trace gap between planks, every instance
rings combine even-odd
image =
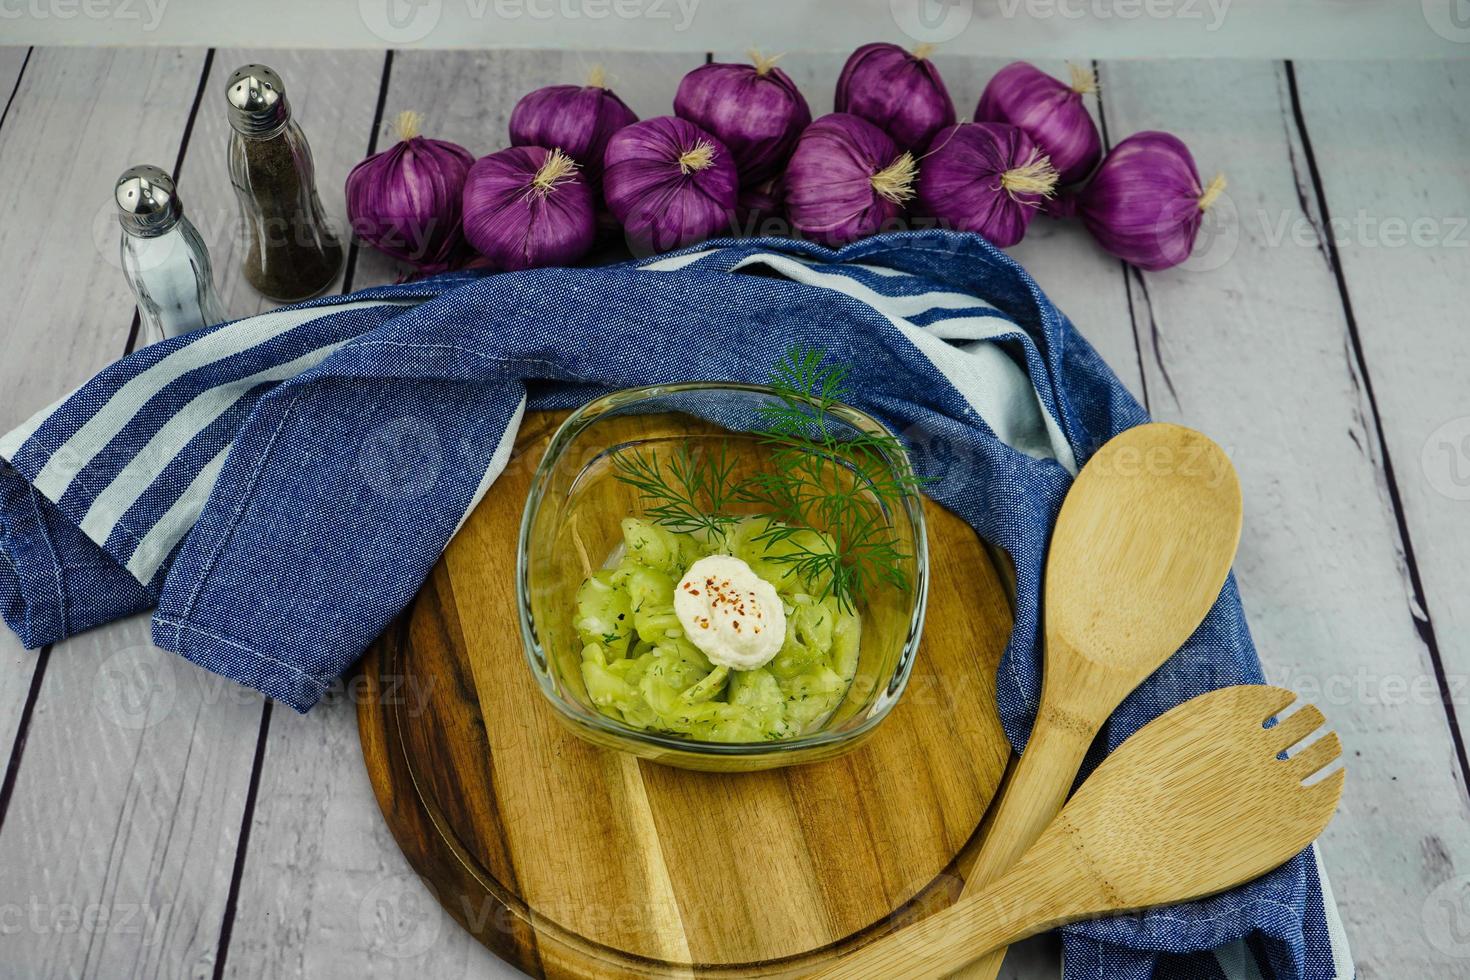
[[[1323,228],[1319,231],[1339,295],[1356,371],[1361,379],[1382,461],[1381,465],[1415,604],[1423,614],[1422,619],[1409,612],[1415,628],[1429,655],[1460,769],[1462,794],[1470,794],[1470,762],[1454,702],[1454,695],[1445,669],[1428,599],[1421,574],[1403,500],[1393,462],[1335,236],[1331,233],[1332,221],[1326,194],[1302,107],[1294,63],[1288,59],[1284,64],[1290,94],[1293,117],[1302,145]]]

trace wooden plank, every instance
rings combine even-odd
[[[471,977],[518,975],[443,913],[412,871],[387,830],[363,768],[351,684],[305,717],[281,709],[273,714],[225,973],[232,977],[400,976]],[[642,117],[669,113],[677,77],[703,58],[622,53],[568,54],[517,52],[395,53],[379,136],[380,149],[395,139],[390,125],[398,112],[410,108],[424,113],[424,134],[459,142],[479,156],[505,146],[509,111],[521,94],[543,85],[582,80],[595,62],[606,66],[609,85]],[[397,280],[405,270],[367,249],[358,254],[355,287]],[[361,157],[370,127],[363,125],[357,145]],[[347,168],[340,168],[334,179],[339,189]]]
[[[1369,443],[1369,452],[1381,457],[1382,483],[1399,519],[1407,600],[1425,650],[1440,667],[1439,688],[1458,727],[1459,773],[1462,792],[1466,775],[1467,678],[1470,674],[1470,558],[1463,545],[1470,537],[1470,413],[1464,382],[1470,347],[1464,326],[1470,291],[1470,112],[1462,95],[1470,83],[1470,63],[1345,64],[1295,65],[1301,118],[1313,152],[1315,192],[1325,201],[1327,251],[1335,258],[1354,326],[1355,353],[1366,366],[1362,381],[1378,443]],[[1417,899],[1428,949],[1442,957],[1464,957],[1467,949],[1453,917],[1465,908],[1466,867],[1454,865],[1439,833],[1419,838],[1420,862],[1400,849],[1395,862],[1414,887],[1405,896],[1410,904]],[[1424,683],[1401,692],[1395,701],[1400,710],[1438,714],[1433,685]]]
[[[169,49],[96,51],[39,49],[34,52],[0,133],[0,163],[7,176],[0,188],[0,205],[7,217],[0,225],[0,251],[7,268],[6,356],[0,363],[0,429],[8,430],[122,354],[129,332],[134,302],[120,269],[119,238],[110,191],[118,174],[129,165],[146,161],[172,168],[198,81],[200,54]],[[0,100],[9,95],[2,78],[16,65],[0,70]]]
[[[23,69],[31,49],[24,46],[8,46],[0,46],[0,127],[4,126],[4,121],[8,116],[7,108],[13,101]]]
[[[112,185],[118,173],[133,162],[156,161],[172,167],[198,82],[199,55],[166,49],[146,51],[32,51],[6,47],[0,55],[0,92],[9,105],[0,128],[0,168],[8,175],[0,190],[0,207],[8,217],[0,226],[0,267],[9,271],[3,343],[8,355],[0,361],[0,431],[9,429],[123,353],[133,314],[133,302],[118,262],[118,230],[110,215]],[[52,829],[76,830],[78,816],[66,796],[78,789],[59,779],[52,765],[56,756],[70,756],[68,770],[82,763],[46,700],[36,701],[27,743],[16,741],[40,659],[7,630],[0,634],[0,739],[10,763],[10,796],[0,854],[29,851],[30,860],[0,862],[0,889],[12,896],[32,895],[41,915],[67,915],[91,905],[103,916],[110,911],[96,882],[74,883],[41,871],[47,858],[83,862],[105,874],[106,858],[65,834],[45,841],[28,835],[29,813]],[[68,964],[80,963],[90,938],[77,927],[65,934],[39,927],[10,962],[29,975],[73,972]],[[55,659],[76,658],[82,651],[63,646]],[[76,710],[89,709],[92,698],[85,696]]]
[[[8,629],[0,628],[0,744],[8,755],[12,754],[17,734],[22,726],[26,700],[41,658],[37,652],[25,650],[15,635]],[[2,135],[15,100],[20,95],[18,91],[23,69],[30,53],[29,47],[0,47],[0,135]],[[0,405],[0,431],[8,431],[24,408]],[[20,369],[18,364],[2,375],[7,390],[10,378]],[[5,162],[4,141],[0,138],[0,166]],[[3,803],[0,803],[0,820],[3,820]],[[5,342],[10,327],[7,323]]]
[[[1332,237],[1347,288],[1385,442],[1425,594],[1424,631],[1436,639],[1463,735],[1470,720],[1470,701],[1464,683],[1470,671],[1470,552],[1450,543],[1470,541],[1470,402],[1465,389],[1465,371],[1470,362],[1470,335],[1464,328],[1470,289],[1470,108],[1462,94],[1470,85],[1470,61],[1411,63],[1309,63],[1296,66],[1301,105],[1328,204]]]
[[[260,695],[151,647],[145,619],[110,626],[57,647],[45,677],[0,851],[10,894],[35,895],[46,908],[100,907],[118,917],[131,908],[155,910],[160,923],[153,929],[52,930],[26,944],[24,974],[190,976],[209,971],[218,949],[264,704]],[[360,153],[371,124],[381,55],[326,53],[275,59],[293,88],[293,100],[309,122],[313,105],[322,121],[314,149],[324,189],[339,188],[347,168]],[[216,59],[179,181],[186,206],[215,253],[216,280],[232,313],[245,314],[263,305],[245,288],[222,231],[231,231],[235,205],[224,164],[223,113],[218,89],[231,69],[251,56],[223,51]],[[202,52],[192,52],[171,148],[158,159],[171,167],[205,58]],[[79,102],[53,108],[63,117],[77,115]],[[54,322],[58,312],[47,310],[39,322]],[[92,201],[96,195],[72,191],[77,200]],[[115,118],[129,115],[112,106]]]
[[[1154,413],[1203,428],[1232,452],[1244,485],[1247,518],[1236,572],[1268,676],[1319,703],[1345,744],[1350,779],[1340,814],[1321,843],[1361,975],[1435,975],[1457,973],[1458,965],[1422,941],[1421,907],[1446,865],[1464,866],[1470,855],[1465,802],[1445,714],[1434,705],[1407,707],[1393,698],[1400,685],[1433,684],[1432,670],[1409,604],[1393,511],[1383,493],[1382,450],[1376,441],[1331,268],[1317,247],[1273,247],[1261,221],[1318,222],[1282,66],[1220,62],[1104,65],[1103,92],[1113,137],[1148,128],[1173,131],[1191,147],[1206,175],[1222,168],[1231,178],[1230,196],[1219,205],[1225,221],[1206,255],[1176,270],[1133,277],[1130,282]]]
[[[28,976],[75,975],[94,969],[105,952],[147,974],[163,959],[184,962],[206,950],[192,944],[206,896],[200,872],[233,856],[233,839],[195,831],[187,804],[132,773],[154,718],[170,710],[178,685],[167,656],[148,647],[146,621],[136,619],[58,646],[40,688],[17,772],[0,848],[5,894],[28,897],[27,938],[6,960]],[[117,173],[131,163],[148,161],[172,168],[196,91],[202,57],[197,51],[34,51],[0,135],[0,163],[9,175],[0,205],[17,218],[0,231],[0,260],[6,268],[30,270],[15,283],[20,307],[8,321],[7,348],[19,353],[0,367],[7,393],[0,426],[7,429],[124,353],[133,313],[132,297],[120,272],[110,190]],[[202,759],[186,775],[206,797],[216,793],[228,770],[207,768]],[[7,703],[24,694],[32,681],[28,671],[6,671],[0,682]],[[152,839],[162,825],[179,829],[169,851],[118,844]],[[106,786],[114,787],[117,806],[97,806]],[[7,659],[15,639],[5,634]],[[7,726],[20,716],[6,713]]]

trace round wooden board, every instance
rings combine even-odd
[[[976,830],[1010,756],[995,710],[994,674],[1013,622],[1009,600],[990,553],[963,522],[931,503],[928,510],[932,582],[924,638],[905,696],[868,741],[837,759],[769,772],[717,775],[668,768],[588,745],[562,725],[535,685],[522,650],[515,603],[515,539],[531,474],[564,412],[527,417],[512,461],[446,551],[413,604],[363,659],[359,726],[368,771],[390,830],[419,874],[449,913],[499,955],[533,975],[595,977],[788,975],[808,969],[846,947],[952,900],[977,847]]]

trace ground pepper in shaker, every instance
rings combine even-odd
[[[120,246],[122,269],[136,299],[143,336],[149,344],[226,320],[225,310],[214,288],[208,251],[195,228],[185,217],[172,177],[156,166],[140,165],[125,170],[113,187],[122,232]]]
[[[343,263],[343,246],[328,224],[315,185],[314,169],[309,144],[293,119],[282,80],[271,68],[253,63],[233,71],[225,87],[232,130],[229,151],[229,170],[242,213],[247,250],[244,261],[244,276],[255,289],[268,298],[282,302],[302,300],[321,293],[333,282]]]

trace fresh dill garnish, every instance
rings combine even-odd
[[[729,458],[725,441],[697,456],[686,447],[677,448],[663,467],[656,453],[619,452],[613,458],[620,479],[637,490],[645,502],[646,516],[671,530],[721,535],[741,518],[725,511],[732,502],[754,507],[771,520],[752,540],[784,546],[764,559],[788,565],[824,599],[831,594],[848,610],[878,581],[906,591],[909,580],[902,567],[908,558],[885,515],[923,483],[905,468],[897,473],[890,460],[904,459],[901,442],[888,432],[867,432],[843,424],[835,431],[831,421],[848,392],[846,366],[828,363],[821,350],[793,347],[773,368],[769,382],[777,398],[761,406],[762,425],[755,434],[772,455],[770,467],[736,482],[731,479],[736,463]]]
[[[646,459],[641,452],[615,452],[612,457],[612,462],[621,481],[637,490],[645,503],[647,516],[661,525],[680,532],[704,532],[717,536],[739,519],[723,513],[729,503],[730,483],[735,461],[729,458],[727,445],[721,440],[716,451],[703,453],[696,457],[686,445],[677,447],[668,457],[667,475],[656,451],[651,451]]]

